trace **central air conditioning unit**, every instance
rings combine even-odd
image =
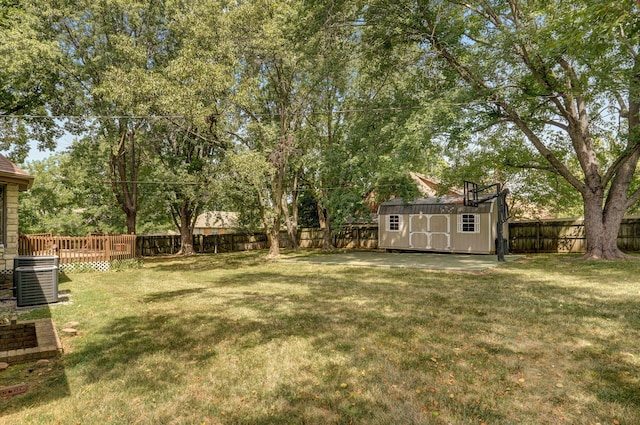
[[[14,269],[18,267],[24,267],[47,266],[59,266],[59,256],[18,256],[14,258]]]
[[[58,268],[55,266],[37,266],[33,267],[19,267],[15,269],[14,274],[16,285],[16,290],[17,306],[20,307],[52,303],[58,302]]]
[[[18,256],[14,258],[13,281],[13,297],[17,297],[17,278],[18,276],[17,269],[23,267],[33,267],[54,266],[57,268],[59,265],[59,256]]]

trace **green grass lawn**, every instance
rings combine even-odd
[[[0,386],[28,382],[29,392],[0,402],[0,424],[407,424],[640,424],[640,262],[585,263],[566,256],[539,256],[505,264],[488,272],[471,273],[270,262],[263,258],[265,251],[181,258],[145,260],[143,268],[115,273],[72,274],[59,287],[68,292],[72,303],[34,311],[20,318],[52,317],[59,329],[68,321],[80,321],[78,336],[62,336],[65,355],[47,365],[25,364],[0,372]]]

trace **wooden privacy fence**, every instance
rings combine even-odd
[[[193,244],[195,252],[200,253],[213,253],[264,249],[268,247],[267,237],[264,233],[244,233],[240,234],[208,235],[193,235]],[[154,235],[152,236],[138,236],[136,242],[136,251],[139,256],[150,256],[170,254],[175,254],[180,250],[181,244],[180,235]]]
[[[180,248],[180,235],[147,236],[121,235],[74,237],[54,236],[47,234],[41,235],[21,235],[19,245],[19,254],[39,256],[48,255],[59,255],[61,264],[80,262],[101,262],[119,259],[130,259],[139,256],[151,256],[177,253]],[[522,221],[509,223],[509,253],[564,253],[585,252],[584,224],[582,220],[568,219],[562,220]],[[193,242],[195,251],[199,253],[212,253],[264,249],[268,248],[267,236],[262,232],[216,235],[194,235]],[[369,225],[347,226],[332,236],[335,247],[345,249],[378,249],[378,225]],[[623,220],[618,237],[618,245],[622,250],[630,252],[640,252],[640,217],[631,217]],[[302,248],[322,248],[323,232],[319,229],[305,229],[298,230],[298,241]],[[291,248],[286,232],[281,232],[281,248]]]
[[[509,223],[509,250],[513,253],[580,253],[586,250],[586,242],[584,230],[584,223],[582,219],[552,219],[554,220],[526,221]],[[640,252],[640,217],[629,217],[622,220],[617,240],[618,246],[621,250],[629,252]]]
[[[194,235],[193,240],[194,250],[198,253],[214,253],[263,249],[268,248],[268,241],[264,232],[257,232],[253,233],[241,233],[218,235]],[[347,226],[332,237],[334,245],[338,248],[361,249],[377,249],[378,225]],[[138,236],[136,243],[137,254],[141,256],[149,256],[178,253],[180,246],[180,235],[155,235],[153,236]],[[322,229],[304,228],[298,230],[298,241],[301,248],[322,248],[323,234]],[[290,248],[291,244],[285,231],[280,233],[280,248]]]
[[[80,263],[105,262],[116,260],[132,259],[136,257],[136,235],[92,235],[81,237],[55,236],[45,234],[43,235],[21,235],[19,239],[19,255],[32,256],[39,256],[58,255],[60,264]]]
[[[584,223],[578,219],[557,219],[552,220],[509,222],[509,253],[579,253],[585,251]],[[199,253],[214,253],[269,248],[265,233],[249,233],[251,234],[195,235],[193,243],[195,251]],[[359,226],[346,226],[334,235],[332,239],[335,247],[343,249],[378,249],[378,225],[361,225]],[[137,255],[148,256],[177,253],[180,247],[180,236],[137,236]],[[640,217],[631,217],[623,220],[618,237],[618,246],[623,250],[629,252],[640,252]],[[302,248],[321,248],[323,233],[320,229],[306,228],[298,230],[298,241]],[[287,232],[281,232],[281,248],[290,248]]]

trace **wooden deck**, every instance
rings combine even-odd
[[[91,235],[83,237],[72,237],[45,235],[21,235],[19,243],[19,255],[34,256],[46,256],[55,255],[59,257],[59,263],[64,264],[80,262],[97,262],[130,259],[136,257],[136,235]]]

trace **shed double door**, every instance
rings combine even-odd
[[[435,251],[451,251],[451,228],[450,215],[446,214],[419,214],[417,215],[410,215],[409,244],[411,248]]]

